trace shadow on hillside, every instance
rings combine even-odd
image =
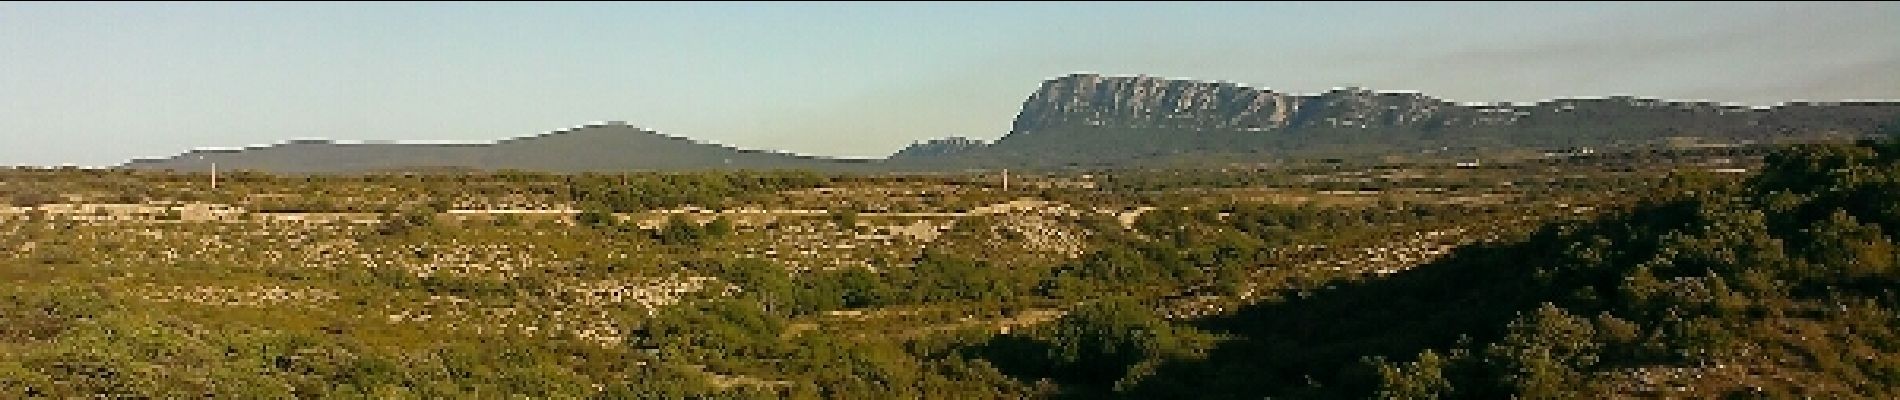
[[[1377,383],[1377,374],[1364,359],[1378,356],[1391,360],[1410,360],[1423,350],[1452,348],[1463,336],[1484,343],[1502,335],[1503,328],[1520,312],[1532,311],[1558,289],[1537,281],[1535,274],[1539,243],[1526,242],[1500,245],[1472,245],[1459,248],[1448,258],[1382,279],[1346,283],[1300,298],[1248,306],[1229,316],[1194,322],[1195,327],[1235,337],[1213,349],[1206,360],[1176,362],[1165,364],[1129,392],[1130,397],[1248,398],[1275,397],[1368,397]]]
[[[1575,268],[1559,273],[1540,272],[1557,268],[1564,250],[1590,233],[1678,227],[1687,222],[1680,206],[1651,208],[1630,217],[1599,221],[1563,233],[1549,225],[1522,242],[1466,245],[1444,258],[1383,279],[1349,282],[1300,298],[1251,305],[1231,315],[1190,322],[1192,326],[1233,337],[1211,349],[1206,359],[1164,363],[1124,393],[1114,394],[1109,387],[1066,386],[1066,398],[1328,398],[1364,398],[1374,396],[1379,377],[1367,358],[1380,357],[1393,361],[1411,361],[1425,349],[1443,353],[1464,338],[1484,344],[1502,336],[1509,322],[1520,313],[1530,313],[1544,302],[1615,295],[1591,292],[1601,287],[1615,288],[1620,275],[1611,268]],[[1031,352],[1020,343],[992,343],[992,348]],[[1509,393],[1487,393],[1482,387],[1465,393],[1486,397],[1508,397]],[[1036,377],[1005,369],[1028,382]],[[1642,255],[1651,249],[1631,249],[1630,255]],[[999,337],[997,342],[1024,341],[1018,338]],[[1645,221],[1633,225],[1624,221]]]
[[[1598,301],[1612,301],[1623,275],[1617,265],[1630,265],[1654,252],[1656,243],[1623,243],[1619,256],[1590,266],[1566,261],[1567,249],[1590,237],[1661,237],[1661,232],[1695,224],[1695,204],[1677,201],[1571,227],[1545,226],[1522,242],[1462,246],[1444,259],[1374,281],[1341,282],[1341,286],[1292,300],[1257,303],[1230,315],[1191,322],[1195,327],[1236,337],[1208,352],[1208,359],[1166,363],[1127,392],[1129,398],[1363,398],[1375,395],[1379,375],[1367,359],[1376,356],[1408,363],[1427,348],[1442,354],[1465,338],[1481,345],[1504,335],[1511,320],[1550,300],[1571,307],[1598,307]],[[1462,391],[1483,398],[1504,398],[1512,394],[1473,387]]]

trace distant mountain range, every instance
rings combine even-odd
[[[1453,148],[1475,152],[1598,146],[1648,146],[1687,141],[1734,143],[1794,142],[1869,135],[1900,128],[1900,102],[1886,101],[1787,104],[1758,108],[1628,97],[1562,99],[1529,104],[1456,104],[1417,93],[1340,89],[1318,94],[1287,94],[1229,83],[1130,76],[1075,74],[1048,80],[1026,100],[1009,133],[992,144],[960,137],[919,142],[883,160],[838,159],[739,149],[659,134],[618,123],[598,124],[488,144],[341,143],[309,140],[237,150],[199,150],[164,159],[133,160],[125,168],[201,170],[216,161],[223,168],[289,172],[335,172],[432,168],[511,169],[562,172],[646,170],[742,169],[807,169],[836,171],[945,170],[976,168],[1092,168],[1331,157],[1415,156]]]
[[[866,171],[874,169],[878,160],[838,159],[735,148],[666,135],[616,122],[605,122],[537,135],[480,144],[346,143],[316,140],[294,141],[276,145],[224,150],[197,150],[169,158],[133,160],[123,166],[130,168],[205,171],[215,162],[222,168],[278,172],[345,172],[472,169],[565,172],[655,170],[756,169],[810,169],[830,171]]]
[[[1380,92],[1351,88],[1306,95],[1286,94],[1228,83],[1182,80],[1141,76],[1123,77],[1077,74],[1049,80],[1024,103],[1011,132],[993,144],[959,146],[957,151],[945,151],[933,141],[920,144],[937,150],[916,152],[951,164],[988,165],[1107,167],[1151,162],[1176,163],[1184,161],[1411,155],[1449,148],[1491,150],[1562,148],[1583,146],[1658,145],[1669,142],[1775,142],[1869,135],[1900,122],[1900,102],[1795,103],[1759,108],[1629,97],[1560,99],[1530,104],[1457,104],[1412,92]]]

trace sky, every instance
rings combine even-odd
[[[919,140],[955,136],[992,140],[1005,135],[1022,102],[1046,79],[1078,72],[1227,81],[1283,92],[1313,93],[1341,87],[1415,91],[1457,102],[1529,102],[1564,97],[1625,95],[1767,106],[1790,101],[1900,99],[1900,3],[408,3],[15,3],[0,3],[0,165],[118,165],[132,158],[171,156],[194,148],[263,145],[295,139],[488,141],[544,133],[599,121],[613,121],[731,146],[843,157],[883,157]]]

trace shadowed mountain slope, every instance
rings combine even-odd
[[[262,170],[276,172],[344,172],[438,168],[512,169],[557,172],[648,170],[751,169],[805,169],[847,171],[875,167],[875,160],[847,160],[740,149],[669,136],[617,123],[589,125],[535,136],[504,140],[488,144],[348,143],[321,141],[294,141],[277,145],[236,150],[197,150],[165,159],[135,160],[125,165],[130,168],[189,170],[207,170],[213,161],[221,168]]]

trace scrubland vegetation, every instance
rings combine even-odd
[[[314,175],[224,174],[213,189],[207,175],[115,170],[0,170],[0,280],[0,397],[439,398],[1109,398],[1892,397],[1900,382],[1900,275],[1892,236],[1900,222],[1900,145],[1868,142],[1752,150],[1606,155],[1480,166],[1327,164],[1219,169],[1052,173],[1014,176],[1006,189],[997,174],[833,175],[778,171],[558,175],[519,172]]]

